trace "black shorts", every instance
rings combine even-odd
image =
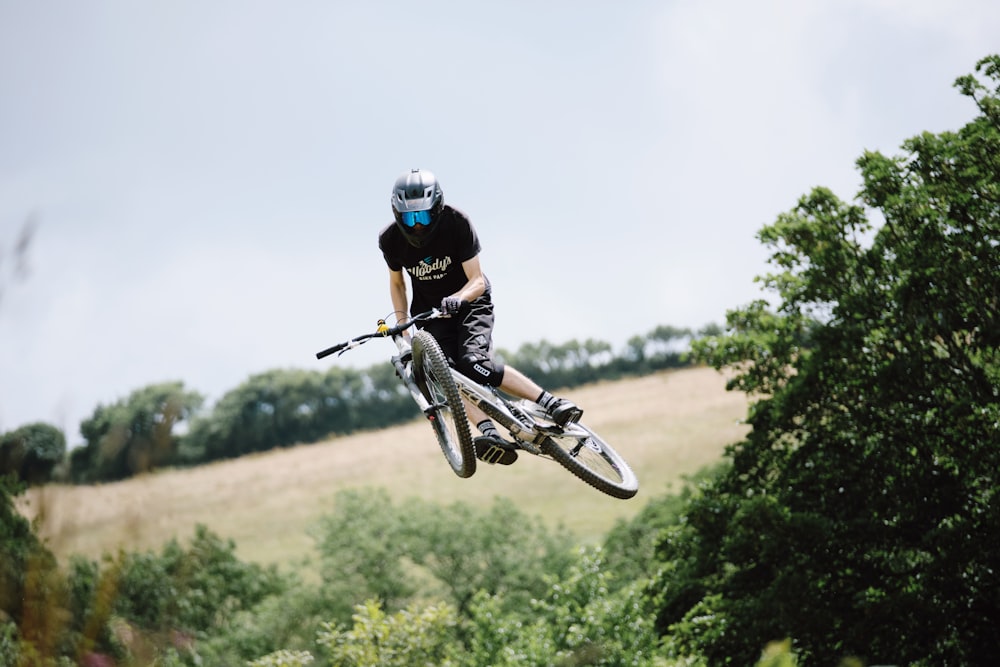
[[[503,366],[492,359],[494,354],[492,335],[494,324],[494,316],[493,305],[489,295],[484,295],[463,306],[458,316],[424,321],[419,327],[432,334],[451,363],[462,373],[478,381],[491,386],[499,386],[503,376]]]

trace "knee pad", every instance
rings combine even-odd
[[[504,371],[503,365],[496,362],[492,359],[471,354],[466,354],[461,357],[456,364],[456,369],[465,376],[475,381],[488,386],[499,387],[502,382]]]

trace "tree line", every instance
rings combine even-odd
[[[54,480],[88,483],[119,480],[163,466],[191,466],[279,447],[318,442],[328,438],[402,423],[420,414],[389,363],[379,363],[363,370],[334,366],[326,370],[275,369],[253,375],[204,410],[205,396],[177,381],[145,386],[112,405],[100,405],[79,427],[85,442],[67,452],[66,436],[51,424],[31,423],[0,436],[0,473],[13,472],[32,485]],[[643,336],[633,336],[617,354],[608,343],[596,340],[528,343],[513,352],[501,350],[499,355],[548,387],[569,387],[687,365],[684,352],[694,338],[719,332],[720,327],[709,325],[699,332],[661,325]]]

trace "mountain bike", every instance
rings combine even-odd
[[[477,462],[473,438],[463,399],[478,407],[509,434],[509,441],[520,450],[558,463],[580,479],[601,492],[620,499],[632,498],[638,492],[638,479],[628,464],[608,443],[582,423],[571,423],[561,426],[552,421],[543,408],[534,402],[509,396],[499,389],[477,383],[454,369],[430,332],[418,329],[408,341],[403,333],[419,322],[448,316],[435,308],[395,326],[388,326],[384,320],[378,320],[377,331],[361,335],[318,352],[317,360],[333,354],[340,355],[375,338],[391,338],[399,352],[390,359],[396,373],[431,426],[445,457],[456,475],[465,479],[475,474]]]

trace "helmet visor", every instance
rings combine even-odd
[[[431,222],[431,213],[428,209],[421,211],[409,211],[401,212],[401,218],[404,225],[409,228],[413,228],[418,225],[423,226],[429,226]]]

